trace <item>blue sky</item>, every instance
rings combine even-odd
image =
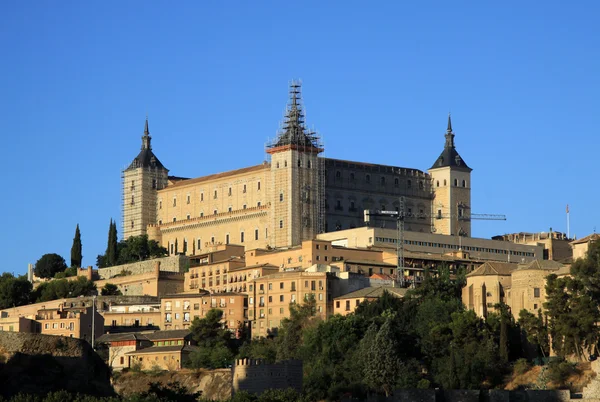
[[[145,116],[148,112],[155,153],[174,175],[193,177],[260,163],[265,157],[264,143],[276,133],[285,108],[288,81],[302,78],[308,124],[321,133],[329,157],[428,169],[443,148],[447,112],[452,112],[457,148],[473,170],[473,212],[507,214],[507,222],[474,222],[474,236],[483,237],[517,231],[566,230],[565,205],[571,207],[571,233],[581,237],[591,233],[600,221],[597,164],[600,100],[600,62],[597,23],[600,5],[594,1],[466,2],[241,1],[219,2],[182,1],[169,3],[153,1],[53,2],[4,2],[0,2],[0,131],[5,178],[0,203],[4,215],[1,241],[5,247],[2,271],[22,273],[44,253],[57,252],[68,260],[76,223],[81,226],[85,266],[94,264],[96,255],[105,251],[109,219],[120,219],[120,170],[138,154]]]

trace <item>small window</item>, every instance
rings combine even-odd
[[[215,209],[213,212],[214,215],[217,215],[218,211]]]
[[[385,185],[386,181],[384,176],[383,175],[380,179],[380,183],[381,185]]]
[[[243,186],[243,193],[246,193],[246,190],[247,188],[245,183]]]
[[[244,241],[244,232],[241,232],[240,235],[240,242],[243,243]]]
[[[397,187],[399,186],[399,180],[400,179],[396,178],[394,180],[394,186]]]
[[[201,193],[200,196],[200,201],[204,201],[204,193]]]
[[[336,171],[336,179],[340,179],[341,177],[341,171]]]
[[[259,230],[257,229],[255,229],[255,240],[258,240],[259,236]]]
[[[454,179],[454,186],[458,186],[458,180],[456,179]]]
[[[216,191],[215,189],[213,198],[216,199],[217,199],[217,189]]]
[[[412,184],[412,182],[409,178],[409,180],[407,180],[407,188],[411,188]]]
[[[226,244],[229,244],[229,234],[226,234]]]
[[[371,178],[369,174],[367,174],[365,178],[366,183],[370,183],[371,182]]]
[[[261,206],[261,202],[257,202],[257,207],[260,207]]]
[[[257,190],[261,190],[261,182],[259,182],[261,181],[257,182]]]
[[[228,207],[228,212],[232,212],[232,207],[230,207],[232,206]]]
[[[279,196],[280,202],[283,202],[284,197],[282,192],[281,194],[280,192],[280,198]]]
[[[466,187],[466,180],[462,180],[462,187]]]
[[[228,196],[231,196],[232,194],[232,189],[230,186],[228,189]]]
[[[355,175],[352,171],[352,173],[350,173],[350,180],[353,181],[355,180]]]
[[[279,223],[280,230],[281,229],[283,228],[283,220],[280,220]]]
[[[173,198],[173,207],[176,207],[176,200],[177,202],[176,198]]]
[[[159,209],[162,209],[162,201],[159,201]]]
[[[534,296],[535,298],[539,298],[540,296],[540,288],[534,288]]]
[[[190,195],[187,195],[187,199],[186,200],[187,204],[190,204],[191,199]]]
[[[131,223],[131,227],[133,230],[134,226],[134,222],[132,219]]]
[[[173,217],[173,222],[176,222],[176,217]],[[132,221],[132,223],[133,223],[133,222]]]
[[[439,187],[440,185],[439,180],[437,180],[436,183],[436,187]]]
[[[247,205],[245,204],[243,204],[243,209],[246,209],[247,207]]]
[[[447,183],[446,179],[444,179],[443,184],[445,187],[447,184]]]
[[[188,221],[191,217],[190,214],[187,214],[186,218]]]

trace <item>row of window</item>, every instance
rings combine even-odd
[[[186,198],[186,204],[190,204],[191,202],[191,195],[187,193]],[[232,187],[228,187],[227,192],[227,196],[231,197],[232,195]],[[213,193],[213,199],[218,199],[218,190],[214,190]],[[177,196],[174,196],[172,206],[175,207],[177,206]],[[243,194],[247,193],[247,186],[245,183],[242,188],[242,192]],[[204,192],[200,192],[200,202],[204,202]],[[260,191],[261,189],[261,181],[257,182],[257,190]],[[162,200],[161,203],[162,205]]]
[[[459,186],[459,181],[458,179],[454,179],[454,186],[457,187]],[[462,187],[467,187],[467,183],[466,180],[462,180]],[[436,180],[436,187],[440,187],[440,181],[438,180]],[[443,186],[447,186],[447,181],[445,178],[443,181]]]
[[[191,305],[190,301],[183,301],[183,310],[190,310]],[[173,304],[169,301],[165,301],[165,311],[171,311]],[[220,297],[219,304],[220,307],[226,307],[226,299]],[[211,306],[217,306],[217,298],[211,298]],[[178,309],[182,307],[181,301],[175,301],[175,308]],[[200,310],[200,304],[196,302],[193,306],[193,310]],[[229,304],[235,304],[235,298],[229,298]],[[204,300],[204,304],[208,304],[208,302]]]
[[[531,252],[486,248],[482,247],[468,246],[463,245],[461,246],[448,244],[429,242],[406,240],[404,240],[404,244],[411,245],[427,247],[444,248],[456,250],[461,249],[467,251],[471,251],[491,253],[500,254],[508,254],[518,256],[534,257],[536,255]],[[397,243],[397,239],[393,238],[376,237],[375,242],[390,243]]]
[[[230,204],[230,206],[228,206],[228,212],[233,212],[233,208]],[[217,215],[218,213],[218,209],[214,209],[212,214]],[[186,216],[186,219],[191,219],[191,214],[188,213]],[[241,209],[247,209],[247,204],[243,204]],[[162,209],[162,201],[159,201],[159,209]],[[199,217],[203,217],[204,213],[201,209]],[[261,202],[259,201],[256,206],[259,207],[261,206]],[[172,222],[176,222],[176,217],[174,217]],[[282,194],[280,198],[282,202],[282,199],[283,195]],[[158,222],[160,223],[158,224],[162,224],[162,220]]]
[[[385,176],[380,176],[379,181],[379,185],[387,185],[387,180]],[[335,180],[342,180],[342,172],[338,170],[335,174]],[[423,190],[425,185],[423,180],[418,180],[418,189]],[[372,182],[370,174],[365,174],[365,182],[369,184]],[[351,172],[348,179],[352,182],[356,181],[355,173]],[[396,177],[394,180],[394,186],[399,188],[400,184],[400,180]],[[408,179],[406,182],[406,188],[412,188],[412,180]]]
[[[309,170],[312,167],[311,160],[308,160],[306,164],[306,166]],[[303,163],[301,159],[298,159],[297,162],[297,166],[299,167],[303,167]],[[284,160],[283,167],[287,167],[288,165],[288,164],[287,160]],[[276,168],[280,168],[280,161],[276,162]]]
[[[168,241],[167,248],[171,255],[181,253],[187,254],[188,250],[188,242],[186,238],[184,238],[182,244],[182,250],[179,249],[179,244],[177,239],[173,242]],[[193,242],[195,246],[194,253],[202,249],[202,241],[200,238]],[[244,230],[240,232],[239,241],[240,243],[244,243],[246,239]],[[254,240],[257,241],[259,240],[259,229],[254,229]],[[231,238],[229,232],[225,236],[225,244],[230,244]],[[216,239],[214,235],[210,239],[210,244],[216,244]],[[265,228],[265,238],[268,238],[268,230],[269,229]],[[280,221],[280,227],[283,227],[283,221]]]

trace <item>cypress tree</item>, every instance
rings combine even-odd
[[[500,330],[499,349],[500,359],[502,363],[507,363],[509,359],[508,338],[507,318],[504,316],[504,312],[502,312],[501,319]]]
[[[78,224],[77,223],[75,234],[71,251],[71,267],[81,267],[82,259],[82,247],[80,231]]]
[[[111,219],[109,228],[107,248],[106,255],[106,266],[108,267],[113,266],[117,264],[118,257],[117,252],[117,234],[116,223]]]

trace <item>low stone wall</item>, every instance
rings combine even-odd
[[[566,390],[520,390],[516,391],[496,390],[459,390],[407,389],[405,390],[396,390],[393,395],[387,398],[385,396],[377,395],[370,396],[366,400],[347,397],[342,399],[342,402],[453,402],[564,402],[568,401],[591,402],[599,402],[599,400],[593,399],[571,399],[570,391]]]
[[[136,275],[155,271],[156,262],[160,262],[160,271],[183,273],[189,266],[189,258],[184,255],[175,255],[172,256],[147,260],[133,263],[98,269],[98,277],[103,280],[112,278],[118,275]]]

